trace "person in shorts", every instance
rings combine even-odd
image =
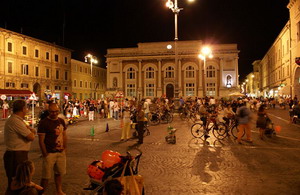
[[[54,178],[56,186],[56,190],[58,195],[62,195],[66,194],[62,190],[62,176],[66,174],[66,155],[65,153],[67,140],[66,133],[66,129],[65,121],[58,117],[59,111],[59,106],[55,103],[51,103],[49,106],[49,116],[41,121],[38,127],[39,143],[43,158],[42,173],[41,185],[44,189],[46,191],[48,184],[48,182],[51,177],[53,170],[54,172]]]

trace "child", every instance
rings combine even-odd
[[[28,194],[33,195],[38,194],[38,191],[42,191],[43,189],[42,187],[38,185],[31,181],[35,170],[34,165],[32,161],[24,161],[17,166],[16,175],[12,182],[10,187],[13,192],[13,194]]]

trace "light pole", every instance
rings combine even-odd
[[[170,9],[171,9],[174,14],[175,33],[174,43],[175,57],[175,68],[178,70],[177,73],[179,77],[180,71],[178,65],[178,51],[177,47],[178,35],[178,16],[180,11],[184,9],[183,8],[179,8],[178,5],[178,0],[167,0],[166,6]],[[179,81],[175,80],[175,96],[178,97],[179,93],[179,87],[178,82]],[[192,2],[195,0],[188,0],[188,2]]]
[[[93,76],[92,75],[92,71],[93,63],[96,64],[98,63],[98,61],[96,57],[90,54],[89,54],[85,56],[85,62],[88,62],[88,59],[90,61],[91,71],[91,86],[92,84],[92,82],[93,78],[92,80]],[[93,96],[93,91],[92,86],[89,87],[91,87],[91,99]]]
[[[201,52],[198,56],[199,58],[203,60],[204,64],[204,72],[203,87],[203,95],[205,98],[206,94],[206,61],[207,57],[209,58],[213,58],[212,52],[211,48],[210,48],[207,46],[206,46],[202,48],[201,51]]]

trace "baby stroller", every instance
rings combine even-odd
[[[143,181],[142,176],[138,175],[138,167],[140,159],[142,153],[139,149],[135,149],[140,153],[134,156],[128,151],[126,155],[124,156],[120,156],[121,160],[120,162],[113,165],[112,167],[104,169],[99,167],[97,167],[102,174],[102,178],[100,179],[93,179],[89,173],[90,178],[90,182],[89,187],[83,189],[91,191],[90,195],[96,195],[94,194],[101,195],[103,192],[104,187],[106,183],[107,182],[113,180],[111,179],[116,179],[120,180],[120,178],[125,177],[131,176],[135,177],[135,178],[139,193],[135,193],[138,194],[144,194],[144,192]],[[134,186],[126,186],[121,182],[123,186],[123,193],[125,189],[127,192],[131,190],[127,189],[132,187]],[[95,160],[94,162],[90,165],[95,164]]]
[[[271,138],[272,137],[276,136],[276,132],[274,128],[274,125],[270,118],[268,118],[267,121],[266,128],[264,132],[264,133],[266,136]]]

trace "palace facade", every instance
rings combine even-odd
[[[115,95],[118,92],[123,92],[126,97],[148,98],[165,96],[171,98],[176,96],[189,97],[202,97],[206,96],[225,97],[234,92],[239,91],[238,83],[238,50],[236,44],[220,44],[208,45],[212,49],[213,59],[206,58],[206,63],[198,57],[199,53],[204,45],[202,41],[199,40],[195,41],[177,41],[177,57],[178,61],[176,67],[175,56],[174,42],[166,42],[138,43],[138,47],[134,48],[124,48],[108,49],[106,57],[107,59],[107,94]]]
[[[55,94],[58,99],[62,98],[66,95],[70,94],[72,90],[71,75],[71,50],[57,45],[30,37],[25,35],[1,28],[0,29],[0,89],[5,89],[6,93],[11,93],[8,91],[25,90],[35,92],[38,97],[45,100],[44,92]]]

